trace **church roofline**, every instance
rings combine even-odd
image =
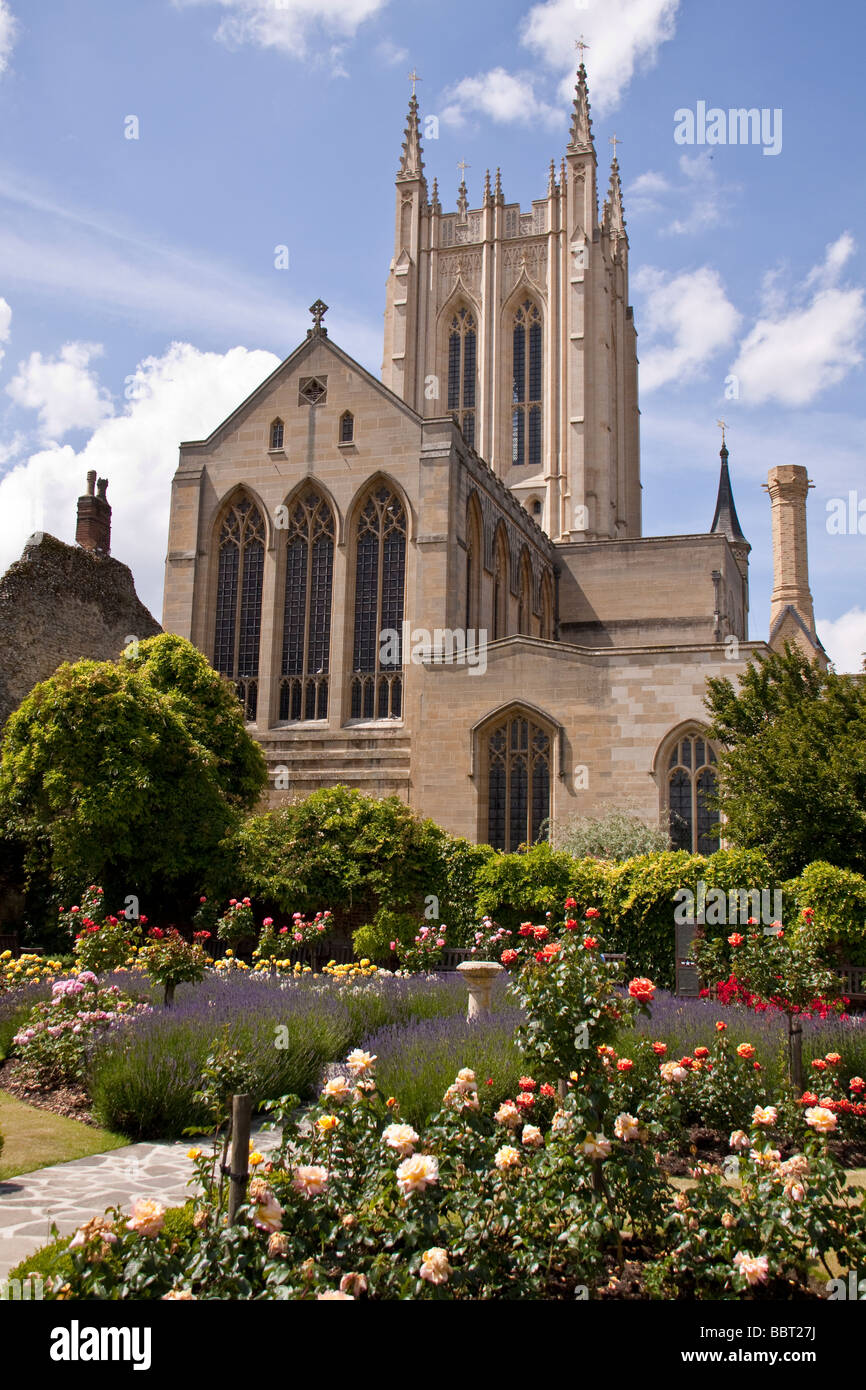
[[[222,434],[241,421],[246,413],[264,396],[280,376],[296,367],[308,353],[317,347],[324,346],[343,364],[360,375],[383,396],[419,425],[433,423],[421,416],[399,396],[324,333],[313,332],[298,345],[241,403],[238,407],[215,428],[205,439],[181,441],[180,450],[204,450],[212,447]]]
[[[768,641],[771,645],[787,615],[792,616],[796,623],[810,642],[826,656],[826,651],[816,631],[810,631],[797,609],[791,604],[787,604],[778,615],[770,630]]]

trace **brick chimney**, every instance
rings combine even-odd
[[[815,485],[809,482],[807,468],[799,465],[782,465],[770,468],[766,487],[772,506],[772,526],[774,583],[771,599],[769,646],[781,652],[786,641],[798,645],[811,661],[816,656],[826,668],[827,657],[815,630],[814,608],[809,583],[807,537],[807,492]]]
[[[78,498],[76,536],[76,543],[83,548],[98,554],[110,555],[111,508],[106,499],[107,479],[101,479],[97,481],[96,472],[92,470],[87,473],[87,492]]]

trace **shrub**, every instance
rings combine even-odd
[[[182,987],[172,1010],[136,1020],[121,1036],[107,1038],[94,1054],[89,1067],[89,1086],[95,1115],[101,1124],[136,1138],[178,1138],[188,1126],[208,1126],[209,1112],[192,1098],[200,1086],[204,1063],[217,1046],[234,1049],[246,1060],[246,1085],[257,1104],[288,1092],[309,1096],[325,1062],[338,1055],[351,1042],[352,1020],[336,991],[306,989],[289,982],[283,986],[262,976],[232,975],[226,978],[211,976],[202,985]]]
[[[114,985],[102,988],[93,974],[84,972],[75,978],[59,981],[53,985],[50,999],[36,1004],[13,1037],[12,1042],[20,1058],[20,1076],[25,1083],[40,1090],[79,1083],[84,1079],[88,1056],[98,1036],[128,1022],[136,1015],[151,1012],[148,1005],[136,1002]]]
[[[37,685],[6,723],[0,759],[0,829],[26,846],[25,869],[33,876],[48,868],[57,894],[67,900],[89,881],[103,883],[110,898],[120,900],[128,893],[179,891],[196,880],[241,812],[254,804],[267,778],[263,756],[245,729],[242,709],[229,683],[212,669],[204,656],[181,638],[164,634],[141,642],[137,653],[113,662],[82,661],[61,665],[51,678]]]
[[[576,863],[568,853],[555,851],[544,842],[522,853],[503,854],[498,852],[480,867],[476,875],[476,910],[479,918],[489,916],[503,927],[514,931],[529,916],[539,921],[547,912],[554,912],[568,895],[577,872]],[[599,870],[599,878],[603,877],[603,871]]]
[[[187,942],[175,928],[164,930],[155,927],[150,932],[145,946],[139,956],[139,961],[153,982],[164,989],[164,1002],[167,1007],[172,1004],[177,986],[184,983],[197,983],[203,978],[208,961],[204,945],[209,933],[196,933],[193,943]]]
[[[557,849],[570,854],[577,859],[591,858],[619,862],[632,857],[665,851],[670,848],[670,833],[660,824],[648,824],[638,816],[627,812],[614,810],[599,817],[578,817],[560,827],[555,827],[552,839]]]
[[[807,865],[798,878],[788,881],[783,887],[798,913],[811,907],[814,918],[812,930],[814,938],[829,961],[866,966],[866,877],[851,870],[838,868],[830,864],[819,861]]]

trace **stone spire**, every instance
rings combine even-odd
[[[504,197],[501,180],[501,169],[497,166],[496,174],[494,196],[495,202],[499,205],[504,205]]]
[[[483,196],[483,207],[491,206],[493,201],[491,186],[490,172],[488,168],[485,173]]]
[[[551,197],[556,193],[557,189],[555,166],[554,160],[551,159],[549,168],[548,189],[548,196]]]
[[[577,75],[578,80],[575,92],[570,140],[568,148],[570,152],[594,152],[590,106],[588,96],[587,73],[585,65],[581,62]]]
[[[721,461],[719,486],[716,507],[711,530],[711,534],[724,534],[731,543],[747,543],[739,522],[734,502],[728,462],[729,452],[724,442],[720,454]]]
[[[441,213],[441,205],[438,190],[438,178],[434,177],[432,188],[431,208],[434,213]]]
[[[397,176],[398,180],[424,179],[424,169],[419,118],[419,107],[416,95],[413,93],[410,100],[399,171]]]
[[[609,195],[606,202],[607,222],[610,231],[618,235],[625,235],[625,223],[622,190],[619,165],[615,153],[611,165],[609,189]]]

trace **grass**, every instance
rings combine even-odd
[[[129,1141],[120,1135],[28,1105],[0,1091],[0,1129],[5,1141],[0,1157],[0,1182],[18,1175],[127,1145]]]

